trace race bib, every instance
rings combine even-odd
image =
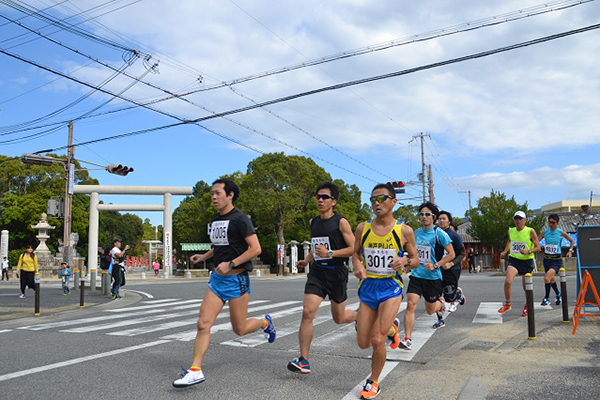
[[[230,221],[228,219],[224,221],[214,221],[210,226],[210,232],[209,236],[212,244],[216,246],[225,246],[229,245],[228,238],[228,230]]]
[[[419,262],[422,264],[429,263],[431,263],[432,258],[431,255],[431,246],[417,245],[417,250],[419,258]]]
[[[396,272],[389,265],[393,258],[397,256],[394,249],[386,249],[364,248],[364,257],[365,267],[368,273],[376,275],[394,275]]]
[[[553,255],[560,254],[560,252],[558,246],[558,245],[545,244],[545,254]]]
[[[523,242],[511,242],[511,254],[521,254],[520,251],[520,249],[526,249],[526,244]]]
[[[329,257],[322,257],[318,256],[316,252],[316,248],[319,244],[320,245],[324,246],[328,252],[331,248],[329,237],[325,236],[327,237],[312,237],[311,240],[311,244],[313,255],[315,261],[332,259]]]

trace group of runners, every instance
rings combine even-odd
[[[431,201],[422,204],[417,208],[421,227],[415,230],[395,218],[392,211],[397,202],[395,191],[391,184],[377,184],[372,191],[370,198],[374,218],[358,225],[354,234],[348,221],[334,210],[339,198],[339,188],[327,181],[316,188],[316,202],[319,214],[310,221],[311,252],[296,264],[302,269],[311,264],[304,290],[303,311],[299,332],[300,355],[289,362],[286,368],[301,375],[311,373],[309,357],[313,333],[313,320],[323,300],[329,296],[332,318],[336,324],[355,323],[358,346],[363,349],[372,348],[371,372],[360,394],[360,399],[372,399],[380,393],[379,378],[386,360],[386,346],[411,350],[416,307],[423,296],[427,315],[437,314],[437,319],[431,328],[438,329],[445,327],[444,314],[448,303],[448,312],[456,312],[456,304],[465,304],[465,296],[458,284],[465,252],[461,238],[453,229],[451,213],[439,210]],[[191,260],[194,264],[214,257],[215,269],[209,279],[207,292],[201,305],[191,367],[172,383],[176,387],[186,387],[205,381],[202,363],[210,342],[210,330],[222,308],[228,301],[231,324],[236,335],[245,335],[262,329],[268,342],[273,343],[276,337],[276,329],[269,314],[261,318],[248,318],[248,306],[251,289],[249,273],[252,269],[251,259],[261,254],[261,247],[250,218],[234,206],[240,190],[232,180],[218,178],[211,187],[212,204],[218,213],[209,227],[212,248],[208,253],[192,255]],[[540,247],[535,230],[525,227],[525,214],[520,211],[515,214],[516,228],[511,228],[506,252],[511,249],[505,284],[506,302],[500,312],[509,311],[512,280],[518,274],[530,272],[527,262]],[[355,276],[359,279],[358,295],[360,302],[358,310],[347,310],[348,260],[351,256]],[[549,263],[554,266],[560,250],[552,247],[557,236],[571,239],[563,232],[554,228],[544,232]],[[403,323],[404,337],[400,339],[400,322],[397,317],[403,297],[408,301]],[[550,271],[546,279],[546,302],[551,286],[557,293],[557,303],[560,297]],[[406,289],[402,275],[411,271],[409,283]],[[558,216],[552,214],[549,219],[558,222]]]

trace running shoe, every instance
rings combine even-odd
[[[115,300],[113,299],[117,299],[117,296],[116,295],[112,295],[111,298],[111,299]]]
[[[456,305],[453,303],[451,303],[448,309],[448,313],[449,312],[451,313],[456,311],[457,309]]]
[[[288,363],[287,368],[291,371],[297,373],[306,374],[310,374],[311,372],[310,366],[308,360],[304,359],[303,357],[299,357],[294,359]]]
[[[440,319],[439,319],[434,323],[433,328],[436,329],[440,329],[444,327],[445,325],[445,324],[444,320]]]
[[[562,300],[562,294],[559,292],[555,299],[555,303],[556,305],[560,305]]]
[[[173,382],[173,386],[177,388],[182,388],[194,385],[203,382],[205,378],[202,370],[196,371],[181,369],[185,372],[181,374],[181,378],[178,379]]]
[[[459,303],[462,307],[464,305],[466,301],[466,297],[465,297],[464,293],[460,287],[457,288],[457,293],[459,296]]]
[[[550,304],[550,302],[549,298],[544,298],[542,302],[541,301],[541,306],[545,306]]]
[[[409,350],[412,348],[412,340],[409,338],[405,338],[399,342],[399,347]]]
[[[524,307],[521,315],[524,316],[528,316],[528,309],[526,304]]]
[[[376,397],[379,393],[380,389],[378,383],[376,383],[369,379],[367,379],[366,383],[363,389],[360,393],[360,399],[372,399]]]
[[[23,299],[27,297],[23,294],[22,294],[18,297],[21,299]]]
[[[497,311],[502,314],[503,314],[508,311],[510,311],[512,307],[511,306],[511,305],[506,303]]]
[[[271,315],[265,315],[263,319],[267,320],[267,326],[264,330],[264,335],[266,339],[267,339],[269,343],[273,343],[275,341],[276,335],[276,330],[272,321]]]
[[[390,342],[390,347],[395,350],[398,346],[400,341],[399,336],[399,319],[395,318],[393,322],[393,324],[395,327],[395,334],[387,337]]]

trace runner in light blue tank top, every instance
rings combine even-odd
[[[551,287],[556,294],[555,302],[556,306],[561,304],[562,296],[558,289],[555,279],[555,275],[563,265],[562,256],[562,244],[563,238],[568,240],[571,244],[566,256],[571,257],[574,245],[574,240],[563,230],[558,228],[559,216],[556,214],[550,214],[548,218],[549,229],[545,229],[539,237],[540,241],[545,240],[544,248],[545,288],[545,295],[541,305],[549,305],[550,301],[549,296]]]

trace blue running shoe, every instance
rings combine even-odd
[[[267,315],[264,316],[264,319],[268,322],[267,326],[264,330],[264,335],[266,339],[267,338],[269,343],[273,343],[275,341],[276,335],[276,330],[272,321],[272,320],[271,316],[267,314]]]
[[[310,374],[311,372],[310,366],[308,360],[307,360],[302,357],[298,357],[300,358],[296,358],[289,362],[287,368],[291,371],[297,373],[306,374]]]
[[[550,302],[549,298],[544,298],[542,302],[541,301],[541,306],[545,306],[550,304]]]
[[[562,296],[559,292],[555,299],[555,303],[556,305],[560,305],[562,300]]]
[[[440,329],[444,327],[445,325],[445,321],[440,319],[434,323],[433,328],[436,329]]]

